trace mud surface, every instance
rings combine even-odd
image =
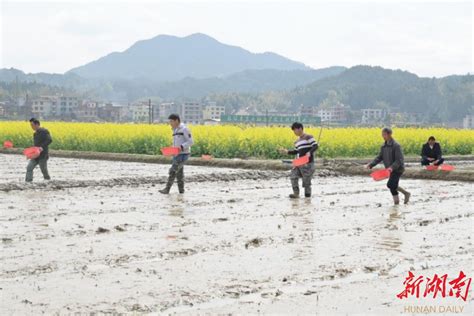
[[[178,195],[175,190],[168,197],[157,193],[168,166],[160,165],[51,159],[51,173],[63,187],[59,189],[42,181],[29,187],[22,184],[25,161],[17,155],[1,156],[0,173],[9,177],[0,177],[2,186],[17,184],[21,189],[0,191],[0,233],[2,249],[0,257],[0,294],[2,315],[66,314],[75,312],[196,314],[201,313],[271,313],[341,315],[357,313],[365,315],[399,315],[407,305],[463,305],[465,315],[473,314],[472,299],[467,302],[452,298],[399,300],[396,296],[403,288],[403,281],[410,269],[418,275],[432,276],[436,273],[454,276],[461,270],[472,277],[473,187],[471,183],[401,179],[401,185],[413,193],[410,204],[393,207],[384,183],[370,181],[367,177],[314,177],[314,198],[294,200],[285,198],[289,192],[288,179],[281,173],[256,173],[262,180],[250,176],[231,178],[250,171],[186,167],[189,180],[186,195]],[[70,170],[82,178],[68,181]],[[101,181],[112,181],[112,185],[100,185]],[[121,177],[127,180],[117,184]]]

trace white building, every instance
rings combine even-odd
[[[178,105],[173,102],[170,102],[166,103],[162,103],[158,105],[158,110],[154,112],[158,114],[155,116],[155,120],[159,122],[167,122],[168,118],[171,114],[176,114],[180,115],[180,113]]]
[[[80,103],[79,97],[73,96],[67,96],[59,95],[57,96],[41,96],[38,98],[32,100],[32,113],[37,117],[43,118],[52,117],[72,117]]]
[[[366,109],[362,109],[362,123],[372,123],[379,122],[385,119],[387,115],[387,110],[383,109],[368,108]]]
[[[197,102],[186,102],[181,105],[181,114],[180,116],[182,121],[186,123],[198,124],[202,123],[203,119],[203,110],[201,104]]]
[[[97,102],[89,101],[85,101],[74,110],[75,118],[80,121],[85,121],[90,122],[99,120],[98,119],[98,104]]]
[[[216,103],[214,102],[210,102],[204,107],[203,112],[203,120],[209,120],[220,121],[221,117],[221,115],[225,114],[225,107],[223,106],[216,105]]]
[[[468,129],[473,129],[474,127],[474,115],[466,115],[463,119],[463,128]]]
[[[317,111],[317,115],[321,118],[321,121],[326,122],[343,122],[347,120],[348,110],[349,110],[347,106],[342,105],[338,105],[328,108],[322,108]]]
[[[149,121],[150,113],[150,107],[148,103],[149,102],[142,102],[140,103],[132,104],[129,108],[129,114],[133,122],[147,122]]]

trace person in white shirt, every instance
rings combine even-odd
[[[191,133],[189,129],[182,123],[181,123],[179,115],[175,114],[171,114],[168,118],[173,132],[173,147],[178,147],[180,150],[179,154],[173,157],[172,164],[171,168],[169,170],[169,174],[167,183],[165,188],[159,191],[160,193],[165,194],[169,194],[171,188],[173,184],[175,179],[177,179],[179,193],[182,194],[185,192],[184,187],[184,166],[185,162],[189,159],[191,147],[193,145],[193,141]]]

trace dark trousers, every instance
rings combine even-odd
[[[399,183],[400,178],[402,174],[403,173],[396,172],[392,172],[387,183],[387,187],[391,190],[390,191],[393,196],[397,196],[398,195],[398,191],[397,191]]]
[[[313,175],[315,171],[315,166],[314,162],[312,162],[305,165],[299,167],[295,167],[291,170],[290,177],[290,178],[292,185],[294,191],[297,192],[299,191],[299,178],[302,178],[302,185],[307,191],[309,193],[311,189],[311,183]]]
[[[38,164],[45,180],[50,180],[50,177],[48,172],[47,163],[48,157],[44,157],[42,158],[34,159],[30,160],[27,166],[27,170],[25,180],[27,182],[31,182],[33,179],[33,171]]]
[[[170,167],[169,171],[169,175],[167,183],[167,189],[171,188],[173,184],[175,179],[177,179],[177,181],[179,189],[184,189],[184,166],[185,162],[189,159],[189,154],[180,154],[174,157],[173,157],[171,169]]]
[[[431,161],[427,160],[429,159],[423,158],[422,157],[421,164],[423,166],[425,166],[430,165]],[[438,162],[439,163],[434,164],[436,165],[440,165],[444,162],[444,158],[440,158]]]

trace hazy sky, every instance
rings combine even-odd
[[[337,65],[350,66],[361,64],[378,65],[388,68],[408,70],[422,76],[440,76],[472,72],[472,23],[473,7],[471,1],[453,3],[440,1],[432,2],[413,0],[409,2],[387,1],[379,2],[269,1],[262,0],[246,1],[111,1],[9,1],[1,0],[0,67],[15,67],[27,72],[63,72],[96,59],[113,51],[123,51],[137,41],[163,34],[183,36],[198,32],[207,34],[224,43],[240,46],[253,52],[272,51],[315,68]]]

